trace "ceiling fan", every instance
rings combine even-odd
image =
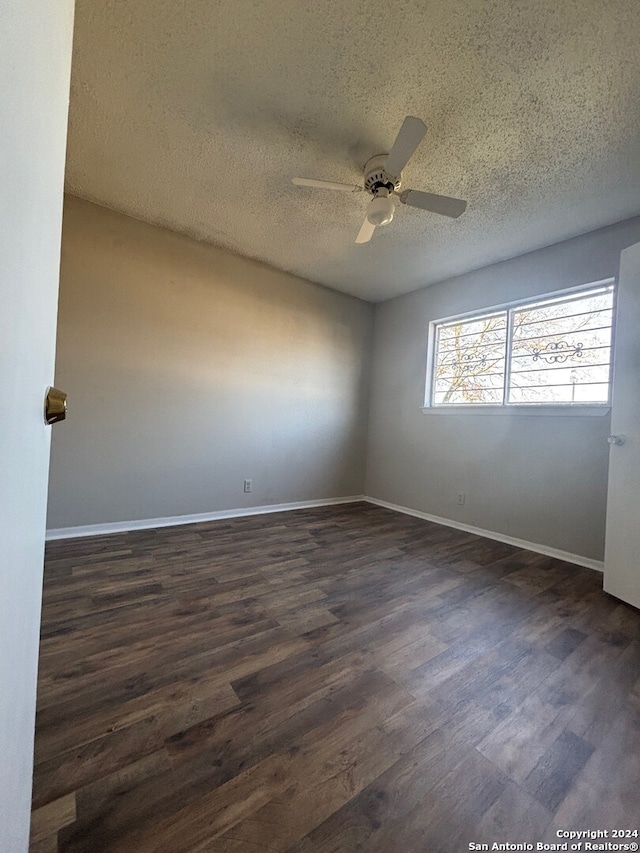
[[[456,219],[466,210],[467,202],[463,200],[411,189],[401,191],[402,171],[426,134],[426,125],[418,118],[407,115],[388,154],[377,155],[369,159],[364,167],[364,186],[354,185],[301,177],[291,178],[295,185],[349,192],[368,191],[373,197],[367,208],[365,220],[356,238],[355,243],[366,243],[371,239],[376,227],[391,223],[395,212],[394,196],[398,197],[401,203]]]

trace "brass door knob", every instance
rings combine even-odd
[[[607,439],[608,443],[613,446],[622,446],[625,442],[625,435],[609,435]]]
[[[50,425],[62,421],[66,418],[67,410],[67,394],[60,390],[54,387],[49,387],[45,399],[45,411],[44,415],[45,419],[45,423]]]

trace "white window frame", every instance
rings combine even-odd
[[[617,301],[617,280],[613,277],[565,289],[535,295],[524,298],[434,320],[429,322],[425,394],[422,412],[432,414],[483,415],[524,415],[603,416],[610,412],[612,391]],[[549,301],[575,297],[581,293],[613,285],[611,352],[607,401],[599,403],[546,402],[512,403],[507,402],[511,361],[512,357],[511,348],[512,324],[509,313],[511,309],[516,309]],[[483,318],[499,312],[507,312],[507,338],[505,346],[505,371],[502,403],[451,403],[434,405],[433,398],[435,380],[434,371],[436,360],[437,328],[442,325],[463,321]]]

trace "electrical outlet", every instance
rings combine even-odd
[[[244,482],[244,488],[243,486],[244,493],[251,493],[252,491],[252,479],[245,479]]]
[[[465,493],[458,493],[457,498],[457,504],[460,505],[465,505],[466,497]]]

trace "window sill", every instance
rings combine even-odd
[[[469,416],[484,415],[519,416],[534,416],[595,417],[608,415],[611,410],[610,405],[556,405],[535,404],[531,405],[511,405],[507,406],[493,405],[473,405],[427,406],[421,408],[422,413],[432,415],[465,415]]]

